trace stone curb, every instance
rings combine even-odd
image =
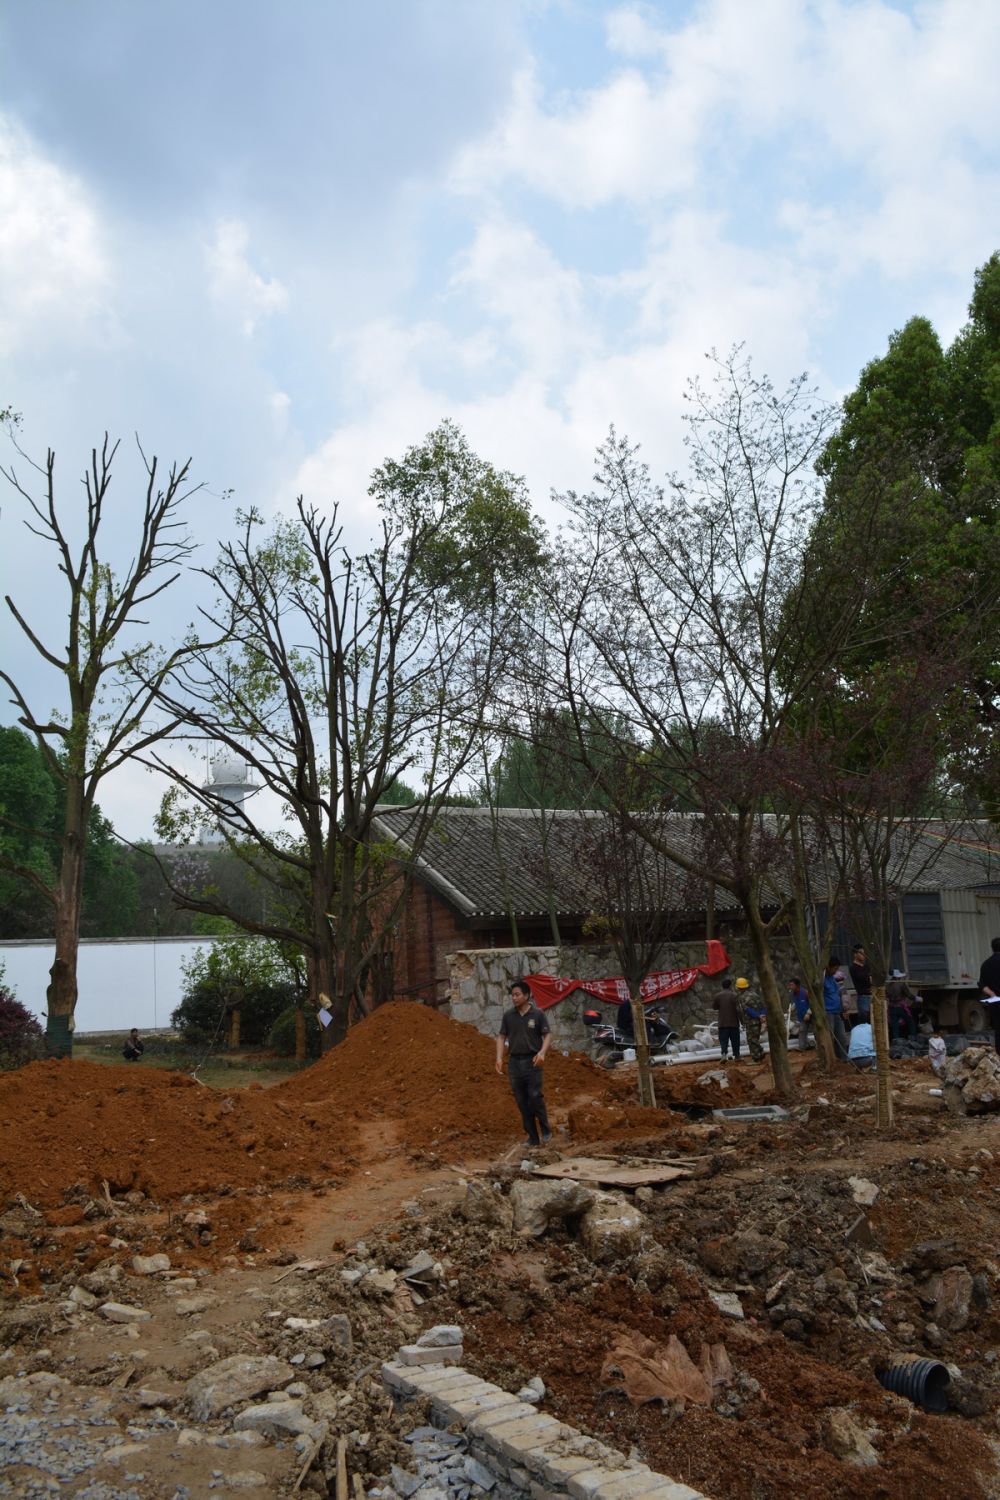
[[[381,1372],[384,1384],[398,1400],[426,1396],[439,1424],[459,1423],[466,1428],[474,1456],[479,1449],[490,1468],[524,1490],[531,1500],[648,1500],[710,1500],[705,1495],[624,1456],[459,1367],[406,1365],[397,1360],[384,1363]]]

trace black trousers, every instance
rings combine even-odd
[[[550,1130],[542,1088],[543,1082],[543,1069],[534,1067],[533,1057],[512,1057],[508,1060],[508,1074],[512,1091],[520,1112],[526,1135],[532,1144],[540,1144],[540,1136],[549,1134]]]
[[[724,1060],[727,1054],[728,1047],[731,1046],[734,1059],[739,1061],[740,1055],[740,1029],[738,1025],[734,1027],[720,1026],[718,1030],[721,1056]]]

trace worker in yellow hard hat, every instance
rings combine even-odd
[[[735,988],[738,992],[742,1007],[744,1025],[752,1062],[762,1062],[764,1055],[761,1040],[762,1027],[765,1023],[766,1014],[762,999],[755,993],[751,991],[750,982],[743,976],[736,980]]]

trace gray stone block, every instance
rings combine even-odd
[[[609,1477],[608,1481],[600,1486],[596,1493],[595,1500],[631,1500],[634,1496],[655,1487],[655,1480],[659,1477],[646,1466],[640,1465]]]
[[[581,1455],[567,1454],[551,1456],[547,1455],[542,1466],[542,1472],[546,1481],[553,1486],[565,1486],[569,1478],[577,1474],[593,1468],[595,1463],[594,1458]]]
[[[491,1411],[475,1418],[468,1424],[469,1434],[489,1444],[491,1430],[512,1421],[514,1417],[538,1417],[534,1407],[526,1403],[517,1403],[509,1410]]]
[[[408,1366],[426,1366],[460,1365],[463,1355],[463,1346],[459,1344],[444,1346],[423,1346],[417,1344],[401,1346],[397,1356],[399,1362]]]
[[[592,1500],[602,1484],[610,1482],[617,1472],[601,1466],[591,1468],[571,1476],[567,1479],[566,1488],[572,1500]]]

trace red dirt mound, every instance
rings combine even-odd
[[[445,1145],[487,1149],[516,1141],[520,1124],[507,1079],[494,1072],[495,1042],[473,1028],[425,1007],[406,1002],[392,1002],[378,1008],[319,1063],[272,1091],[283,1099],[316,1102],[335,1098],[351,1118],[380,1117],[401,1122],[401,1148],[439,1148]],[[557,1116],[582,1100],[607,1094],[610,1079],[577,1054],[565,1056],[553,1049],[545,1065],[545,1096],[551,1112]]]
[[[495,1074],[493,1040],[426,1007],[396,1001],[379,1008],[321,1061],[273,1089],[210,1090],[182,1074],[81,1062],[43,1062],[0,1077],[0,1199],[20,1190],[34,1203],[58,1203],[65,1189],[82,1182],[95,1192],[106,1179],[113,1192],[140,1189],[161,1202],[192,1193],[271,1185],[297,1177],[314,1180],[357,1165],[359,1127],[375,1119],[395,1126],[399,1151],[488,1152],[517,1141],[521,1129],[507,1080]],[[546,1099],[557,1123],[573,1108],[577,1120],[590,1101],[614,1100],[618,1111],[608,1121],[612,1134],[633,1135],[638,1121],[623,1115],[618,1101],[633,1101],[634,1080],[615,1080],[581,1057],[552,1052],[545,1068]],[[651,1113],[645,1134],[670,1118]]]
[[[58,1203],[65,1189],[79,1182],[96,1191],[104,1179],[115,1193],[137,1188],[160,1200],[192,1192],[216,1192],[222,1186],[250,1187],[331,1170],[354,1132],[340,1120],[334,1146],[327,1147],[327,1119],[321,1135],[310,1118],[314,1111],[292,1109],[259,1090],[214,1091],[181,1074],[76,1061],[46,1061],[0,1076],[0,1198],[21,1190],[33,1203]]]

